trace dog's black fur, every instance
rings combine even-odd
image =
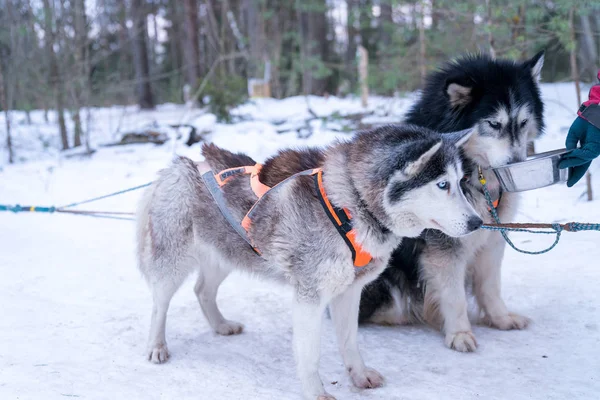
[[[469,128],[495,111],[496,107],[500,104],[509,104],[511,92],[517,101],[532,105],[537,121],[540,132],[543,131],[544,123],[542,118],[543,112],[543,105],[538,87],[531,78],[530,70],[545,53],[541,51],[531,59],[523,63],[516,63],[512,60],[492,59],[488,56],[480,55],[469,55],[447,63],[439,70],[429,75],[419,100],[409,111],[406,116],[405,123],[426,127],[439,132],[450,132]],[[469,95],[469,102],[457,112],[453,110],[447,92],[448,87],[454,83],[472,89]]]
[[[531,69],[545,54],[542,51],[526,62],[518,63],[511,60],[496,60],[484,55],[468,55],[447,63],[438,70],[429,75],[419,100],[409,111],[405,119],[406,123],[422,126],[440,132],[447,132],[468,129],[495,112],[498,106],[508,104],[511,100],[531,106],[540,132],[543,132],[543,104],[538,86],[531,76]],[[399,248],[393,253],[389,266],[376,281],[365,287],[361,300],[359,320],[364,323],[378,310],[393,301],[391,290],[396,288],[416,302],[422,303],[425,284],[420,273],[419,259],[423,249],[432,242],[450,251],[460,246],[460,242],[437,231],[428,230],[416,239],[405,238]],[[458,108],[452,104],[448,92],[448,87],[453,83],[471,89],[465,104]],[[476,165],[463,156],[463,169],[468,177]],[[423,320],[418,316],[414,316],[413,320]],[[472,194],[465,190],[468,199]]]

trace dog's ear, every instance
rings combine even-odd
[[[541,78],[541,74],[544,63],[545,53],[544,49],[534,56],[529,60],[525,61],[524,66],[529,69],[532,76],[536,82],[539,82]]]
[[[448,81],[445,90],[450,102],[451,107],[462,107],[468,104],[471,100],[472,87],[466,85],[462,83],[455,81]]]
[[[443,138],[446,142],[450,143],[457,147],[463,146],[471,137],[475,131],[474,127],[463,130],[454,132],[444,133],[442,134]]]
[[[409,162],[403,170],[403,174],[408,177],[412,177],[421,171],[435,154],[439,151],[442,145],[442,141],[437,141],[431,145],[423,148],[423,152],[415,161]]]

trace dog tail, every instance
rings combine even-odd
[[[214,172],[221,171],[225,169],[246,166],[251,166],[257,163],[250,157],[241,153],[233,153],[217,146],[211,143],[205,143],[202,147],[202,154]]]
[[[141,271],[148,281],[168,273],[168,269],[176,268],[189,254],[189,249],[193,244],[193,215],[198,206],[198,201],[203,185],[199,171],[193,161],[184,157],[176,157],[172,162],[171,166],[159,172],[159,177],[145,192],[138,206],[136,224],[138,265]]]

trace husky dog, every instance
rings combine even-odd
[[[482,167],[490,190],[495,199],[499,199],[498,213],[501,220],[508,222],[513,220],[518,202],[517,193],[500,193],[499,184],[492,172],[484,169],[523,160],[526,156],[527,143],[539,135],[544,126],[542,118],[543,108],[538,85],[544,58],[542,52],[522,64],[507,60],[495,60],[485,56],[467,56],[447,64],[440,70],[430,75],[420,98],[407,115],[406,122],[445,132],[474,126],[475,132],[464,147],[465,160],[463,164],[467,174],[462,184],[466,196],[487,223],[493,222],[478,177],[478,166]],[[477,344],[468,318],[466,288],[473,292],[486,324],[504,330],[525,328],[529,321],[526,317],[509,312],[501,296],[500,271],[505,244],[499,232],[481,231],[464,238],[456,239],[435,230],[427,230],[417,239],[406,239],[394,253],[388,269],[363,292],[360,310],[360,321],[387,324],[402,324],[426,322],[443,330],[446,346],[461,352],[475,351]]]
[[[293,341],[298,373],[306,399],[333,399],[325,391],[318,373],[321,324],[323,311],[329,303],[344,364],[354,384],[362,389],[383,385],[382,375],[364,364],[357,345],[358,311],[362,287],[377,277],[386,266],[392,252],[404,237],[416,237],[426,228],[436,228],[453,237],[466,235],[479,228],[482,221],[460,189],[460,181],[464,174],[458,148],[466,142],[470,133],[460,132],[442,136],[427,129],[413,126],[390,126],[357,134],[350,142],[338,143],[324,150],[284,151],[266,161],[259,174],[261,184],[272,186],[282,182],[278,189],[262,197],[248,230],[248,238],[262,254],[258,256],[243,238],[227,222],[201,178],[201,171],[216,171],[256,164],[251,158],[207,145],[203,147],[204,163],[195,163],[184,157],[176,158],[144,195],[138,211],[137,236],[139,267],[150,287],[154,299],[147,357],[154,363],[164,363],[169,357],[165,336],[166,315],[170,300],[185,278],[193,272],[199,273],[194,290],[203,312],[213,330],[222,335],[239,334],[243,328],[242,324],[225,319],[216,304],[217,289],[232,269],[238,269],[290,284],[294,288],[293,315]],[[313,176],[297,176],[281,182],[295,173],[314,167],[322,167],[322,187],[332,205],[348,210],[358,243],[371,257],[371,261],[360,269],[354,266],[351,252],[318,199]],[[234,218],[241,219],[257,200],[247,175],[232,176],[222,190],[227,206]]]

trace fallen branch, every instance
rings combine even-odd
[[[121,141],[109,143],[101,144],[100,143],[100,147],[110,147],[128,145],[132,144],[151,143],[161,145],[165,143],[169,140],[168,136],[161,132],[150,130],[142,132],[132,132],[124,134],[120,140]]]

